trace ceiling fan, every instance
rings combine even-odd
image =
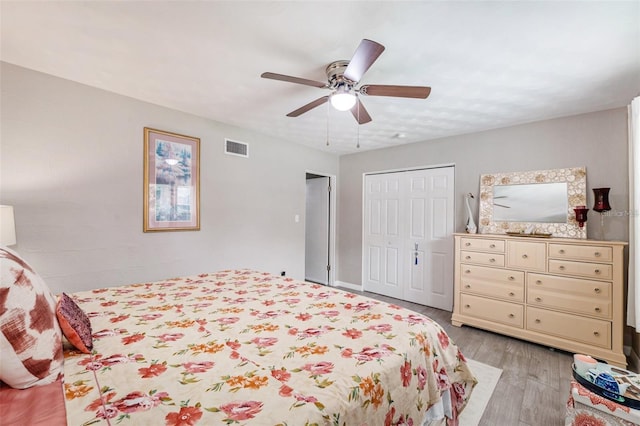
[[[384,51],[385,47],[374,41],[363,39],[354,54],[350,61],[342,60],[332,62],[326,67],[327,83],[313,80],[269,72],[261,74],[262,78],[272,79],[331,90],[331,94],[319,98],[287,114],[288,117],[296,117],[329,101],[337,109],[343,111],[350,110],[359,124],[365,124],[372,120],[369,114],[359,99],[357,95],[414,98],[426,99],[429,95],[432,88],[425,86],[375,85],[365,85],[355,88],[364,74]]]

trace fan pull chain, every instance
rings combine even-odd
[[[358,98],[356,96],[357,116],[357,143],[356,148],[359,149],[360,147],[359,135],[360,123],[360,102]]]
[[[326,146],[329,146],[329,124],[330,102],[327,102],[327,121],[326,140]]]

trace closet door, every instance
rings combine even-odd
[[[392,297],[402,299],[403,295],[402,284],[406,258],[404,251],[405,242],[403,224],[400,219],[402,201],[404,197],[402,191],[403,187],[402,182],[404,176],[400,173],[389,173],[365,176],[364,237],[363,266],[363,282],[365,290]]]
[[[429,306],[451,311],[453,306],[453,242],[452,235],[454,228],[454,167],[446,167],[405,172],[406,198],[403,219],[406,223],[407,233],[405,243],[405,251],[408,255],[408,262],[405,262],[405,273],[406,281],[402,299]]]
[[[363,284],[364,290],[447,310],[452,310],[453,294],[453,243],[452,236],[454,225],[454,167],[438,168],[365,176],[363,255]]]

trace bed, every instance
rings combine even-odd
[[[33,387],[29,391],[56,388],[64,392],[64,415],[69,425],[153,424],[182,425],[250,424],[261,425],[418,425],[439,422],[445,417],[454,425],[476,382],[462,354],[437,323],[410,310],[337,289],[248,270],[230,270],[207,274],[75,293],[70,296],[91,321],[93,348],[89,355],[64,342],[64,380]],[[1,392],[2,410],[10,406],[8,392]],[[59,395],[49,405],[61,400]]]

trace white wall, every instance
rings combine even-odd
[[[611,186],[611,202],[616,212],[628,211],[627,117],[626,108],[622,108],[343,156],[339,159],[328,154],[245,130],[136,100],[0,62],[1,93],[0,168],[0,203],[16,207],[18,245],[14,247],[42,274],[54,291],[73,291],[236,267],[248,267],[274,272],[285,270],[295,278],[304,278],[305,170],[338,175],[338,281],[360,284],[363,172],[447,163],[456,163],[456,230],[464,229],[463,193],[478,191],[481,173],[587,166],[589,205],[593,203],[592,187]],[[201,138],[201,232],[142,233],[142,199],[143,129],[147,126]],[[607,217],[607,240],[628,240],[627,217]],[[250,143],[250,159],[223,155],[224,137]],[[596,237],[597,215],[589,212],[590,237]],[[298,224],[293,221],[297,213],[303,218]]]
[[[627,118],[626,107],[610,110],[527,124],[500,129],[342,156],[340,158],[340,169],[338,209],[338,279],[343,282],[361,284],[362,206],[362,174],[367,172],[441,164],[455,163],[456,211],[456,231],[464,231],[464,194],[468,192],[479,194],[479,175],[494,172],[510,172],[583,166],[587,167],[587,196],[589,209],[593,206],[593,187],[611,187],[610,201],[617,217],[606,217],[606,239],[628,241],[628,192]],[[589,238],[599,238],[599,215],[590,210],[587,224]]]
[[[0,203],[15,206],[18,244],[14,248],[43,276],[54,292],[68,292],[240,267],[276,272],[284,270],[294,278],[304,278],[304,260],[305,170],[337,175],[338,158],[313,149],[279,141],[264,135],[129,98],[1,62]],[[201,138],[201,231],[142,233],[143,149],[143,130],[145,126]],[[224,137],[250,143],[249,159],[225,155],[223,149]],[[294,215],[300,215],[301,221],[295,224]]]

